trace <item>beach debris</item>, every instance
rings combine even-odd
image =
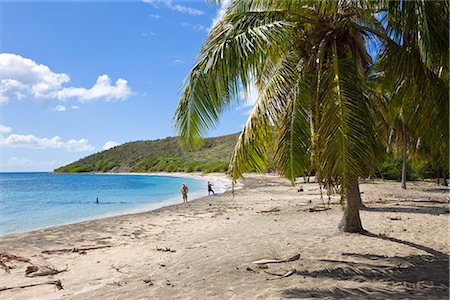
[[[390,220],[401,220],[401,217],[389,217]]]
[[[130,273],[126,271],[122,271],[121,268],[121,267],[123,268],[128,267],[130,266],[126,264],[126,265],[120,267],[116,267],[116,266],[112,264],[111,267],[112,268],[116,270],[117,272],[125,274],[129,274]]]
[[[298,254],[286,259],[263,259],[255,261],[252,263],[254,264],[261,265],[259,264],[277,263],[281,263],[294,261],[300,259],[300,254]]]
[[[258,212],[262,214],[265,213],[273,213],[278,212],[281,210],[277,207],[275,207],[269,210],[266,210],[260,211]]]
[[[0,287],[0,292],[2,291],[14,289],[22,289],[24,288],[37,286],[50,284],[53,285],[59,290],[64,289],[60,280],[51,280],[53,281],[48,281],[37,283],[23,285],[8,287]]]
[[[9,253],[5,251],[1,251],[0,254],[0,266],[6,273],[10,273],[11,266],[9,266],[8,267],[7,262],[17,261],[22,262],[29,262],[30,260],[26,258],[13,254]]]
[[[143,279],[143,282],[151,286],[152,285],[153,285],[152,279],[149,277],[147,277]]]
[[[10,273],[9,267],[2,261],[0,261],[0,266],[6,273]]]
[[[168,247],[165,247],[161,248],[157,246],[156,249],[156,251],[167,252],[175,252],[177,251]]]
[[[25,271],[26,277],[33,277],[44,276],[53,275],[64,272],[68,270],[67,264],[65,268],[60,270],[58,269],[54,266],[48,263],[46,265],[42,266],[35,266],[37,265],[28,266]]]
[[[255,266],[257,267],[255,268],[260,269],[268,269],[268,265],[266,264],[259,264]]]
[[[302,210],[304,211],[311,212],[319,212],[328,210],[332,209],[330,207],[320,206],[315,206],[307,209]]]
[[[256,271],[249,267],[247,267],[246,270],[252,272],[256,272]]]
[[[68,248],[49,250],[44,250],[40,253],[46,254],[50,254],[67,253],[82,253],[86,251],[99,249],[108,248],[112,247],[112,245],[104,245],[100,246],[96,246],[79,248],[73,247],[75,248]]]
[[[268,279],[271,280],[285,278],[290,276],[296,273],[298,271],[294,268],[281,274],[277,273],[275,273],[267,271],[264,270],[264,272],[270,275],[273,275],[278,277],[279,278]]]

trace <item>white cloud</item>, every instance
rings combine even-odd
[[[177,11],[181,13],[184,13],[197,16],[198,15],[202,15],[205,13],[204,11],[189,7],[184,5],[176,4],[171,0],[143,0],[144,3],[147,3],[152,5],[157,8],[158,8],[160,4],[164,5],[168,8],[172,10]]]
[[[62,105],[58,105],[52,110],[60,112],[66,111],[66,107]]]
[[[79,109],[80,107],[76,105],[73,105],[69,107],[72,109]]]
[[[56,160],[50,161],[38,161],[38,162],[22,157],[16,157],[14,156],[1,163],[2,166],[13,167],[49,167],[58,165]]]
[[[245,102],[244,106],[253,106],[256,102],[259,96],[259,92],[257,87],[253,81],[252,80],[248,86],[247,90],[240,92],[240,98],[246,101]]]
[[[90,89],[79,87],[65,87],[70,81],[69,75],[62,73],[55,73],[49,67],[19,55],[8,53],[0,53],[0,105],[5,104],[14,99],[21,99],[27,97],[38,99],[52,99],[63,100],[70,97],[76,97],[85,102],[88,101],[101,99],[112,100],[123,100],[130,96],[132,93],[126,80],[122,79],[118,79],[114,85],[111,84],[111,79],[106,75],[99,76],[94,86]]]
[[[204,31],[208,32],[209,30],[209,28],[200,24],[194,24],[183,22],[181,24],[182,27],[189,27],[194,29],[195,30],[200,31]]]
[[[0,145],[6,147],[19,147],[23,148],[46,149],[63,149],[70,152],[95,151],[95,147],[89,144],[87,139],[78,139],[80,140],[71,139],[65,142],[59,136],[55,136],[51,138],[39,138],[33,135],[28,135],[12,134],[5,138],[1,137],[0,140]]]
[[[73,139],[70,139],[64,144],[63,148],[70,152],[75,152],[94,151],[95,149],[95,147],[89,144],[87,139],[81,139],[77,140]]]
[[[184,61],[180,59],[174,59],[171,63],[172,66],[178,66],[184,64]]]
[[[150,14],[149,17],[153,19],[156,19],[157,20],[161,18],[163,16],[156,14]]]
[[[7,133],[11,132],[12,130],[12,128],[7,126],[1,125],[0,126],[0,134]]]
[[[102,149],[105,150],[107,150],[114,147],[119,145],[120,144],[115,141],[109,141],[105,143]]]
[[[143,37],[155,36],[157,34],[154,32],[144,32],[141,34],[142,36]]]
[[[107,101],[118,100],[123,100],[129,97],[132,93],[130,89],[127,84],[128,82],[123,79],[118,79],[113,85],[111,80],[108,75],[102,75],[98,77],[96,82],[90,89],[73,87],[63,88],[57,91],[52,92],[50,95],[54,98],[62,100],[69,98],[78,98],[80,102],[88,102],[94,100],[103,98]]]
[[[211,28],[222,18],[225,13],[227,8],[232,2],[232,0],[223,0],[221,3],[221,4],[214,19],[213,20],[211,27]]]

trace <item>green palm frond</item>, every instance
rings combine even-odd
[[[287,102],[275,127],[274,159],[277,170],[293,184],[298,177],[311,169],[311,163],[310,159],[311,153],[311,135],[310,122],[311,90],[311,84],[306,78],[306,76],[300,76],[296,84],[295,84],[292,92],[287,98]]]
[[[290,47],[294,24],[282,20],[278,20],[268,17],[255,24],[254,19],[243,16],[240,20],[235,20],[235,24],[229,24],[222,20],[218,22],[211,32],[199,54],[199,60],[184,82],[184,90],[175,114],[175,126],[179,131],[183,143],[191,145],[208,130],[213,128],[224,108],[228,107],[233,99],[236,99],[240,88],[246,89],[250,82],[250,78],[255,74],[261,73],[262,63],[272,58],[276,62],[282,53],[286,52]]]
[[[228,173],[234,181],[242,177],[243,173],[249,171],[262,171],[267,168],[268,158],[268,150],[270,147],[273,134],[273,122],[278,119],[286,104],[287,96],[292,93],[292,87],[296,81],[298,76],[296,64],[299,58],[291,54],[285,58],[283,57],[277,65],[273,69],[261,89],[257,100],[240,135],[229,164]]]
[[[343,186],[347,185],[349,180],[365,174],[370,170],[380,148],[379,138],[375,131],[375,125],[372,118],[367,97],[363,94],[362,89],[364,82],[352,58],[339,58],[336,43],[333,47],[333,60],[327,64],[324,70],[323,91],[320,101],[321,118],[318,130],[318,148],[321,149],[320,156],[321,169],[324,177],[340,177]]]

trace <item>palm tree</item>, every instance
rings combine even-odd
[[[397,129],[396,140],[401,143],[403,161],[402,176],[402,187],[406,189],[406,158],[408,149],[412,139],[417,141],[422,150],[440,173],[446,174],[448,169],[449,137],[448,117],[449,113],[448,65],[449,33],[448,21],[449,17],[449,1],[405,1],[383,1],[380,5],[386,13],[381,22],[385,24],[389,38],[383,39],[384,46],[374,69],[381,75],[383,87],[391,95],[390,106],[394,112],[389,126]]]
[[[331,178],[340,184],[342,197],[346,201],[344,215],[339,227],[343,232],[359,232],[363,230],[358,210],[358,177],[367,174],[381,150],[376,130],[369,99],[364,92],[366,79],[371,63],[371,59],[365,47],[366,38],[383,29],[370,10],[365,10],[351,2],[317,1],[261,1],[237,0],[232,3],[221,20],[215,24],[198,55],[198,61],[186,79],[182,96],[176,112],[175,123],[184,144],[192,145],[211,128],[216,124],[222,111],[236,100],[240,88],[247,89],[253,79],[259,90],[259,96],[240,135],[231,159],[228,172],[235,181],[245,172],[251,170],[262,171],[268,166],[268,148],[273,148],[275,166],[282,175],[293,181],[313,166],[320,181]]]
[[[412,1],[311,1],[285,0],[235,0],[228,8],[222,19],[215,24],[198,55],[198,61],[186,79],[183,94],[176,112],[175,123],[185,145],[192,145],[218,122],[220,114],[235,101],[240,90],[247,89],[254,80],[260,93],[237,142],[228,170],[233,180],[239,179],[244,172],[251,170],[262,171],[267,167],[270,147],[278,171],[293,182],[308,169],[315,169],[319,182],[329,180],[340,183],[342,197],[346,203],[340,229],[346,232],[362,232],[358,206],[358,177],[369,173],[382,151],[374,118],[380,108],[373,102],[366,78],[372,63],[365,44],[367,39],[376,37],[383,42],[381,55],[375,70],[383,74],[383,89],[395,94],[401,107],[414,109],[401,120],[429,145],[443,145],[439,150],[448,149],[448,55],[448,2]],[[385,16],[379,21],[374,13],[381,13]]]

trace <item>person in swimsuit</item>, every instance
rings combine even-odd
[[[215,193],[212,188],[213,184],[213,182],[212,184],[209,180],[208,183],[208,195],[210,195],[211,191],[214,195]]]
[[[183,183],[181,189],[182,196],[183,198],[183,202],[188,206],[187,202],[188,202],[187,196],[189,188],[188,190],[188,188],[185,183]]]

